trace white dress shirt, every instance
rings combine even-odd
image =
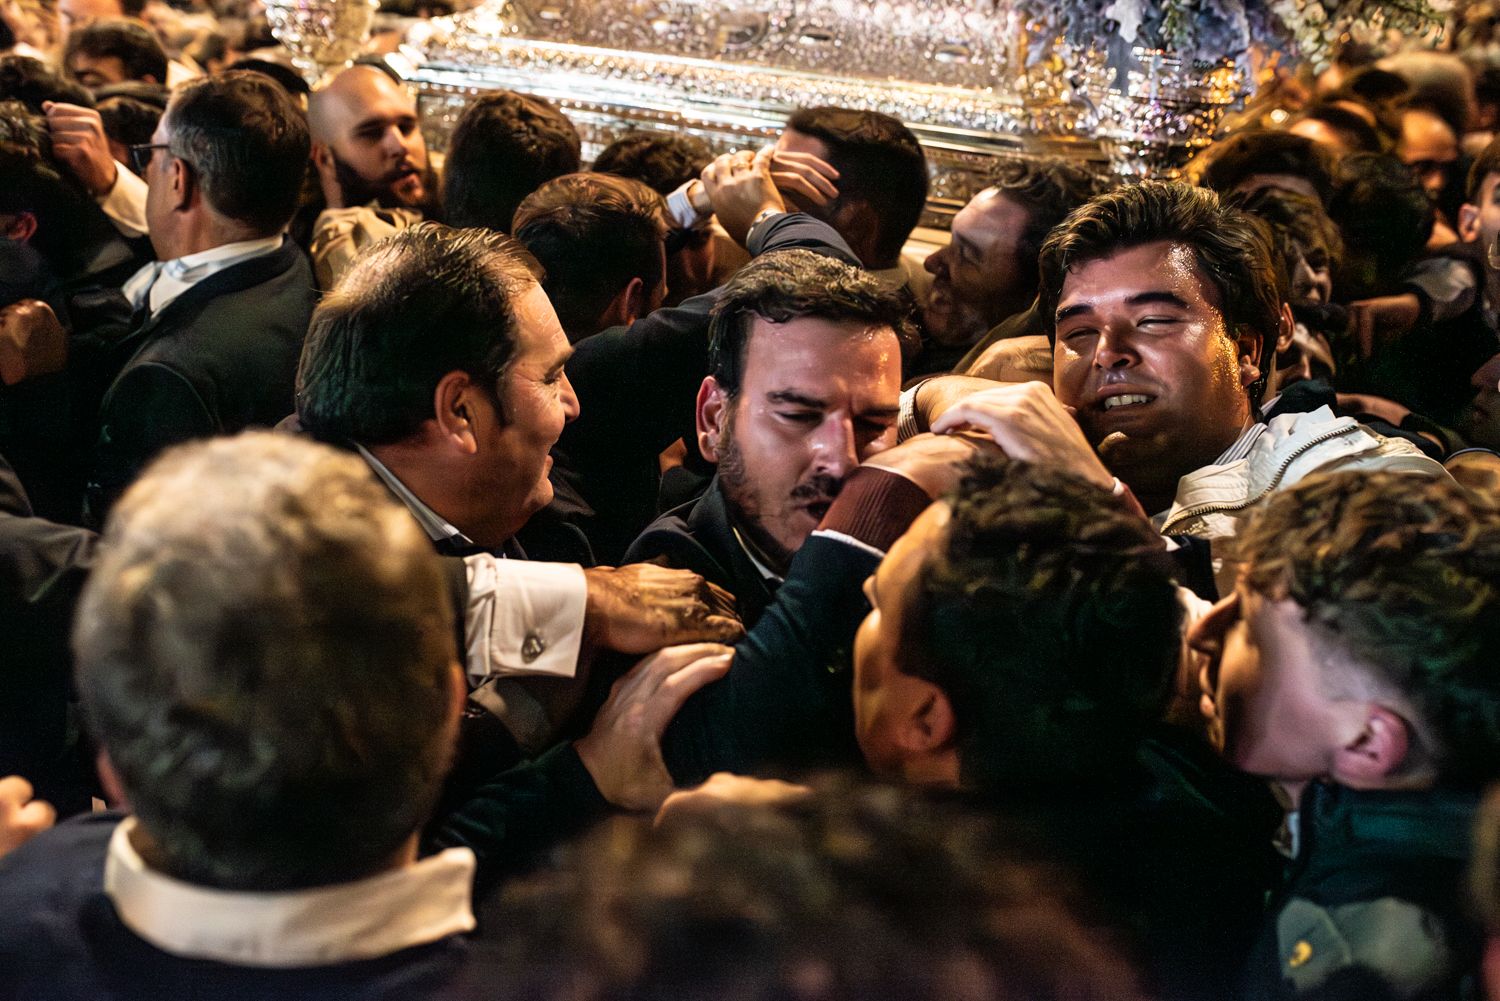
[[[123,236],[130,238],[146,236],[149,231],[146,208],[148,186],[146,181],[135,174],[128,167],[116,161],[116,181],[109,191],[98,197],[97,201],[104,213]]]
[[[137,821],[127,817],[114,831],[105,860],[104,889],[126,927],[155,947],[176,956],[250,967],[289,968],[330,965],[380,957],[473,930],[471,890],[476,862],[469,848],[451,848],[437,855],[360,880],[309,889],[266,893],[222,890],[187,883],[151,869],[138,854],[128,838]]]
[[[282,245],[283,237],[279,234],[274,236],[225,244],[203,251],[164,262],[154,262],[139,269],[122,287],[122,291],[135,310],[147,304],[151,313],[158,312],[196,284],[217,273],[244,262],[276,252]]]

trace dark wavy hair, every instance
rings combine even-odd
[[[1173,563],[1150,526],[1105,491],[1069,474],[996,456],[977,457],[948,501],[952,514],[942,540],[921,569],[915,597],[902,624],[903,648],[897,655],[903,671],[930,681],[946,693],[953,709],[964,782],[991,793],[1074,781],[1095,782],[1114,771],[1165,710],[1178,657],[1182,613],[1173,579]]]
[[[1179,182],[1145,182],[1121,187],[1097,197],[1077,210],[1052,232],[1041,249],[1039,307],[1050,336],[1055,337],[1055,314],[1067,274],[1083,265],[1135,247],[1160,242],[1189,246],[1202,274],[1215,289],[1229,336],[1243,326],[1262,337],[1261,372],[1268,373],[1280,322],[1281,304],[1276,261],[1267,230],[1240,210],[1225,203],[1213,191]],[[1251,402],[1258,404],[1266,381],[1265,374],[1249,388]]]
[[[890,326],[905,350],[915,343],[916,335],[909,316],[909,308],[898,293],[860,269],[809,250],[788,249],[765,255],[744,266],[723,288],[713,310],[710,324],[709,370],[727,396],[733,400],[740,391],[751,331],[755,318],[781,323],[794,318],[811,317],[840,322],[861,322],[870,327]]]
[[[1449,479],[1397,472],[1346,472],[1309,477],[1291,489],[1277,493],[1245,523],[1234,544],[1234,554],[1244,565],[1244,583],[1254,591],[1276,600],[1291,598],[1302,608],[1306,622],[1326,641],[1369,668],[1376,680],[1410,700],[1420,718],[1414,721],[1418,746],[1412,764],[1432,764],[1447,781],[1479,785],[1500,777],[1500,579],[1500,506]]]

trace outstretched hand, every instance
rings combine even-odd
[[[666,728],[688,697],[709,683],[725,676],[731,664],[734,650],[717,644],[702,643],[667,648],[647,657],[616,682],[587,735],[573,745],[604,799],[617,806],[628,810],[655,811],[675,788],[661,753],[661,738]]]
[[[630,654],[645,654],[671,644],[705,641],[733,641],[743,635],[743,626],[735,615],[734,597],[694,572],[646,564],[635,564],[617,568],[599,567],[584,570],[588,589],[585,619],[585,638],[594,646]]]

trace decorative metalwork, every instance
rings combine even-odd
[[[298,69],[310,83],[347,66],[360,54],[369,35],[378,0],[263,0],[272,35],[289,50]]]
[[[1245,89],[1244,76],[1232,60],[1209,64],[1188,62],[1161,50],[1135,49],[1133,55],[1141,68],[1127,72],[1124,88],[1108,90],[1101,105],[1099,131],[1114,170],[1127,177],[1173,178],[1180,175],[1184,166],[1216,137],[1226,113],[1241,102]]]

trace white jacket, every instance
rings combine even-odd
[[[1247,511],[1274,491],[1292,486],[1312,473],[1358,469],[1408,471],[1447,477],[1445,469],[1406,440],[1385,438],[1351,418],[1335,416],[1328,406],[1305,413],[1284,414],[1271,419],[1244,459],[1222,465],[1208,465],[1181,478],[1171,509],[1153,519],[1162,534],[1199,536],[1211,539],[1233,537]]]

